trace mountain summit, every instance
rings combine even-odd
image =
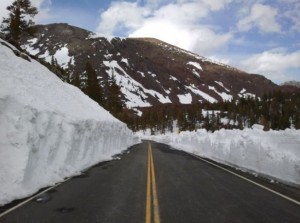
[[[95,70],[100,84],[105,95],[108,87],[108,80],[113,78],[120,87],[122,94],[122,100],[127,108],[144,107],[168,103],[181,104],[190,104],[194,102],[215,102],[232,100],[242,97],[261,97],[265,93],[271,92],[281,88],[261,75],[250,74],[224,64],[219,63],[156,39],[150,38],[118,38],[108,39],[97,35],[89,31],[66,24],[51,24],[33,26],[32,32],[23,34],[21,38],[21,47],[25,49],[31,54],[50,63],[54,61],[63,68],[69,71],[71,80],[76,73],[80,74],[81,80],[85,81],[85,65],[88,60]]]

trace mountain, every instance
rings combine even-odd
[[[21,38],[21,46],[29,53],[50,63],[56,63],[65,69],[69,71],[71,80],[76,74],[80,74],[81,80],[86,81],[84,68],[88,60],[96,72],[104,93],[106,95],[109,81],[114,78],[122,93],[122,99],[127,108],[144,107],[169,103],[178,104],[190,104],[194,102],[211,102],[226,101],[243,97],[263,96],[264,94],[281,88],[261,75],[247,73],[232,67],[214,61],[153,38],[117,38],[109,39],[100,37],[89,31],[66,24],[35,25],[28,33],[24,33]]]
[[[282,86],[291,86],[295,87],[300,88],[300,81],[288,81],[283,83],[282,82]]]

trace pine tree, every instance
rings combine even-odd
[[[85,69],[87,76],[87,88],[86,92],[88,96],[99,104],[102,105],[102,94],[100,86],[97,79],[97,75],[91,64],[88,62],[87,61],[85,68]]]
[[[9,12],[9,13],[8,17],[3,19],[1,27],[1,31],[5,32],[8,40],[18,45],[19,39],[22,31],[26,30],[28,28],[33,25],[34,25],[34,23],[31,18],[33,18],[38,12],[37,8],[32,6],[30,1],[28,0],[15,0],[11,5],[6,8]],[[27,19],[29,15],[30,19]]]
[[[106,104],[107,109],[114,115],[117,115],[121,113],[123,108],[122,102],[120,97],[122,95],[120,86],[117,85],[114,75],[113,75],[110,82],[108,89],[108,96]]]
[[[79,85],[81,85],[80,81],[80,77],[79,73],[75,71],[73,79],[71,83],[73,83],[71,84],[79,88],[79,90],[81,86]]]

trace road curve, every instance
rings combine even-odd
[[[186,153],[171,149],[166,145],[153,142],[144,142],[132,147],[117,159],[109,162],[102,163],[92,168],[82,175],[74,178],[60,185],[5,215],[0,218],[0,223],[58,223],[62,222],[91,223],[95,222],[108,223],[164,223],[235,222],[276,222],[281,223],[285,222],[292,223],[300,223],[300,206],[294,203],[225,171],[200,160]],[[0,209],[4,211],[5,207]]]

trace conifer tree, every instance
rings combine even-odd
[[[122,94],[121,91],[120,87],[117,84],[114,75],[113,75],[110,82],[108,89],[108,96],[106,104],[107,109],[114,115],[120,114],[121,113],[123,108],[121,98],[120,98]]]
[[[102,93],[97,79],[97,75],[91,64],[88,62],[87,61],[85,68],[85,69],[87,76],[87,92],[86,92],[88,96],[99,104],[101,105],[102,103]]]
[[[81,88],[80,84],[81,85],[80,81],[80,77],[79,73],[75,71],[74,76],[72,81],[72,85],[73,85],[77,87],[80,89]]]
[[[21,33],[23,31],[33,25],[34,23],[32,19],[38,12],[37,8],[32,6],[30,0],[15,0],[13,3],[6,8],[9,12],[9,14],[7,18],[3,18],[2,24],[1,27],[1,31],[5,32],[6,34],[6,38],[10,41],[16,44],[18,44]],[[28,20],[28,16],[30,17]]]

